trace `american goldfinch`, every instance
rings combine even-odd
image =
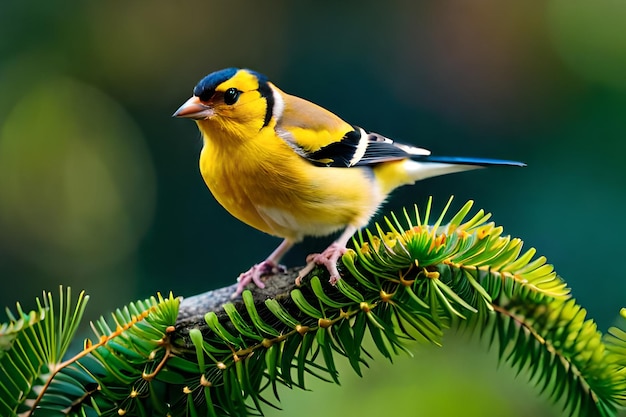
[[[283,239],[282,243],[264,260],[239,276],[236,297],[250,281],[263,288],[262,276],[283,269],[278,263],[288,250],[306,236],[324,236],[343,228],[341,235],[323,253],[308,255],[306,267],[300,271],[297,283],[317,265],[326,266],[333,284],[340,279],[337,262],[346,249],[347,242],[358,229],[364,227],[393,189],[430,177],[493,165],[524,166],[521,162],[474,158],[431,156],[429,150],[400,143],[350,124],[320,106],[282,91],[260,73],[248,69],[228,68],[210,74],[200,80],[193,90],[193,95],[172,116],[194,119],[204,139],[199,164],[204,181],[218,202],[235,217],[254,228]]]

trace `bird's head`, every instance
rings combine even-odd
[[[231,136],[245,138],[258,132],[271,122],[274,103],[274,94],[269,82],[265,76],[249,69],[228,68],[210,74],[201,79],[193,90],[193,96],[182,105],[173,115],[175,117],[190,118],[195,120],[202,132],[211,136],[217,131],[226,132]]]

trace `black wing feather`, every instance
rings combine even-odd
[[[355,130],[352,130],[344,135],[340,141],[332,143],[306,155],[306,158],[315,164],[320,166],[339,167],[350,167],[350,162],[356,151],[360,142],[361,136],[359,132]]]
[[[345,167],[371,165],[393,160],[397,160],[407,158],[412,156],[409,152],[397,146],[392,140],[380,135],[372,133],[367,133],[361,129],[355,127],[353,131],[347,132],[341,140],[325,146],[314,152],[306,154],[305,157],[317,166],[340,167]],[[358,158],[359,152],[364,153]]]
[[[412,157],[412,155],[399,147],[393,142],[389,140],[390,141],[369,141],[365,153],[355,165],[371,165],[383,162],[408,158]],[[368,135],[372,137],[372,134]]]

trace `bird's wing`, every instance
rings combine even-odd
[[[384,162],[409,158],[419,155],[429,155],[431,152],[425,149],[397,143],[390,139],[375,133],[370,133],[358,127],[354,127],[349,131],[340,140],[325,146],[314,152],[305,155],[305,157],[315,164],[320,165],[338,167],[348,167],[355,166],[372,165]]]
[[[428,150],[398,143],[379,134],[367,132],[361,128],[355,127],[347,123],[337,116],[321,107],[300,98],[283,93],[284,108],[276,126],[277,134],[284,140],[299,154],[313,163],[320,166],[345,167],[371,165],[383,162],[414,157],[418,155],[425,156],[431,154]]]

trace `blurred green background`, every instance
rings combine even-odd
[[[384,2],[264,2],[244,1],[2,2],[0,13],[0,305],[13,305],[18,300],[29,306],[42,289],[55,290],[60,283],[92,294],[87,318],[93,318],[129,301],[163,291],[185,296],[232,283],[237,274],[265,257],[279,241],[239,223],[220,207],[205,188],[196,165],[201,142],[194,123],[169,118],[204,74],[229,66],[249,67],[264,73],[282,89],[325,106],[348,121],[399,140],[430,148],[436,153],[515,159],[529,163],[526,169],[492,169],[432,179],[397,191],[382,213],[434,197],[437,212],[454,193],[457,207],[472,198],[512,235],[537,248],[569,283],[575,296],[605,331],[626,301],[626,279],[620,268],[624,253],[626,187],[626,3],[617,0],[589,2],[575,0],[443,2],[392,1]],[[517,379],[478,343],[450,335],[443,349],[419,347],[414,358],[400,358],[394,366],[378,360],[362,380],[345,370],[342,388],[312,381],[315,393],[283,392],[285,412],[268,411],[268,415],[341,415],[392,412],[398,415],[489,416],[560,415],[559,409],[548,405],[522,377]],[[326,242],[317,240],[303,243],[286,258],[289,265],[300,265],[308,251],[319,250]]]

